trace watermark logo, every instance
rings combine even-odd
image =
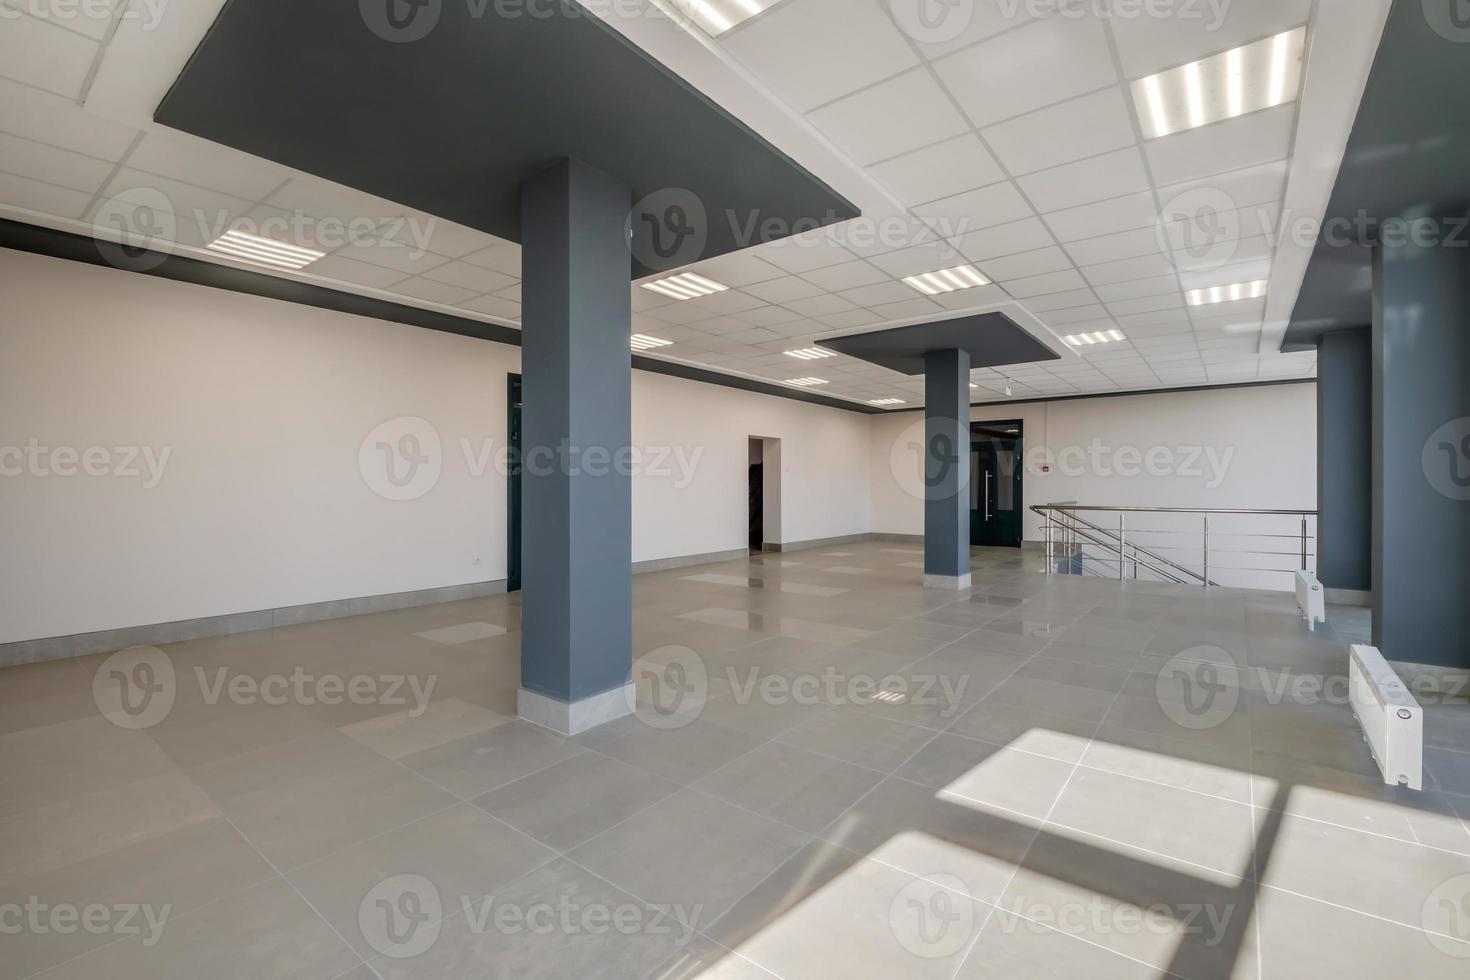
[[[0,21],[12,20],[27,14],[37,19],[72,27],[76,22],[90,20],[106,24],[116,20],[120,22],[140,22],[142,32],[152,32],[159,27],[170,0],[139,0],[133,3],[120,4],[115,0],[5,0],[0,6]]]
[[[0,935],[72,935],[83,933],[94,936],[141,937],[141,945],[149,949],[159,941],[173,911],[173,904],[158,906],[136,903],[91,903],[84,905],[66,902],[48,902],[38,896],[28,896],[25,901],[0,903]]]
[[[0,446],[0,477],[69,478],[80,476],[141,481],[142,488],[152,490],[161,484],[172,455],[172,447],[131,446],[49,446],[32,436],[24,446]]]
[[[1462,875],[1443,882],[1427,897],[1422,909],[1422,923],[1429,941],[1440,952],[1455,958],[1470,959],[1470,875]]]
[[[1189,190],[1175,196],[1164,204],[1156,229],[1158,243],[1163,254],[1176,256],[1176,266],[1181,264],[1193,271],[1208,271],[1223,267],[1234,257],[1241,230],[1241,221],[1234,200],[1221,189],[1205,187]]]
[[[698,653],[688,647],[670,646],[653,651],[645,657],[635,662],[631,687],[625,688],[630,707],[642,722],[656,729],[671,730],[685,727],[697,720],[709,698],[709,677],[705,663]]]
[[[410,501],[422,498],[436,487],[442,474],[443,460],[442,443],[437,429],[428,420],[415,416],[400,416],[384,422],[368,433],[359,447],[358,460],[359,472],[365,484],[379,496],[392,501]]]
[[[1421,0],[1424,16],[1432,30],[1447,40],[1458,43],[1470,43],[1470,0]]]
[[[895,21],[903,31],[916,41],[931,44],[941,44],[958,38],[972,23],[974,16],[974,0],[888,0]]]
[[[634,204],[630,212],[626,230],[630,249],[637,262],[648,269],[666,271],[685,266],[702,258],[709,238],[709,221],[703,202],[694,192],[681,188],[667,188],[646,196]]]
[[[1239,703],[1240,686],[1234,661],[1228,652],[1214,646],[1201,646],[1188,649],[1170,658],[1161,669],[1156,679],[1156,695],[1163,712],[1170,720],[1186,729],[1203,730],[1219,727],[1233,715]]]
[[[427,37],[437,26],[443,11],[443,0],[359,0],[359,10],[364,23],[370,31],[382,40],[392,43],[412,43]]]
[[[949,874],[935,874],[916,879],[900,890],[890,903],[889,922],[891,931],[902,947],[916,956],[926,959],[942,959],[953,956],[966,948],[974,934],[976,923],[975,905],[964,881]]]
[[[579,902],[575,895],[563,894],[547,900],[524,904],[497,900],[494,895],[462,895],[450,900],[450,913],[462,915],[465,930],[476,937],[489,934],[550,936],[653,935],[672,936],[677,947],[687,946],[697,933],[704,906],[646,905],[639,902],[619,903]],[[434,882],[418,874],[401,874],[384,879],[367,892],[359,904],[358,925],[364,940],[375,950],[391,959],[408,959],[424,954],[439,940],[447,906]]]
[[[100,713],[117,727],[132,730],[141,730],[153,727],[167,718],[173,708],[177,693],[176,675],[172,661],[161,649],[149,646],[131,648],[112,654],[100,665],[93,678],[94,701]]]
[[[959,446],[950,432],[967,430],[968,423],[941,424],[931,433],[925,419],[920,419],[903,430],[890,449],[890,470],[900,488],[911,496],[922,500],[943,499],[955,493],[966,496],[969,490],[971,475],[967,461],[969,448]]]
[[[439,938],[443,922],[443,911],[440,893],[432,881],[420,875],[404,874],[390,877],[378,883],[363,897],[358,909],[358,925],[364,940],[381,955],[396,959],[412,958],[427,952]]]
[[[1449,422],[1434,432],[1426,442],[1422,455],[1422,466],[1427,479],[1434,490],[1450,500],[1470,501],[1470,417],[1463,417]]]
[[[107,263],[123,271],[146,272],[157,268],[167,259],[177,239],[177,223],[172,202],[159,189],[136,187],[119,193],[101,202],[94,212],[92,222],[97,249]]]

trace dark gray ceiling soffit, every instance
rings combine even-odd
[[[859,216],[854,205],[573,0],[507,4],[461,0],[310,0],[229,0],[156,113],[160,123],[518,243],[521,182],[563,157],[576,157],[631,184],[635,201],[634,278]]]
[[[933,350],[960,349],[970,353],[972,368],[994,367],[1061,359],[1059,355],[1033,337],[1003,313],[995,312],[947,319],[819,341],[820,346],[909,375],[922,375],[925,369],[924,354]]]
[[[0,218],[0,247],[163,278],[413,326],[520,347],[522,334],[514,328],[404,305],[201,260],[144,249],[126,249],[88,237]],[[631,362],[635,370],[682,378],[866,415],[881,414],[882,409],[768,382],[728,375],[695,366],[634,355]]]
[[[1282,348],[1287,351],[1309,349],[1323,332],[1368,325],[1372,318],[1371,242],[1405,230],[1400,223],[1384,224],[1392,219],[1437,218],[1440,237],[1446,243],[1470,248],[1470,230],[1458,222],[1470,205],[1470,24],[1459,26],[1451,19],[1457,0],[1396,0],[1391,10],[1314,251]]]

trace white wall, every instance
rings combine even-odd
[[[501,579],[506,575],[506,483],[491,461],[506,439],[506,375],[519,370],[519,349],[397,324],[0,249],[0,473],[0,503],[0,642]],[[639,561],[742,548],[746,543],[748,436],[783,439],[783,541],[865,532],[869,525],[867,482],[869,420],[858,414],[635,371],[633,391],[633,443],[641,447],[680,449],[697,464],[686,488],[671,458],[667,475],[639,476],[634,483],[634,559]],[[407,415],[429,421],[443,448],[438,482],[419,499],[391,501],[372,491],[359,464],[359,450],[378,425]],[[146,447],[166,463],[154,487],[130,447]],[[40,467],[12,451],[44,446]],[[91,449],[89,469],[69,455]]]
[[[1316,509],[1316,402],[1312,383],[977,407],[972,410],[972,420],[1022,420],[1029,464],[1024,478],[1025,538],[1036,542],[1043,537],[1041,521],[1028,507],[1049,502],[1076,502],[1086,505],[1284,509]],[[870,467],[874,531],[919,535],[923,526],[921,475],[922,413],[905,412],[874,419]],[[1218,519],[1213,522],[1220,548],[1230,547],[1230,530],[1296,534],[1300,523],[1292,518]],[[1191,529],[1189,540],[1176,542],[1194,548],[1196,520],[1137,519],[1138,528]],[[1294,550],[1296,543],[1250,538],[1235,541],[1252,548]],[[1256,563],[1221,554],[1216,565]],[[1160,534],[1152,542],[1176,543]],[[1282,586],[1277,575],[1269,587]]]

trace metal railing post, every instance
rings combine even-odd
[[[1054,575],[1054,558],[1052,545],[1053,539],[1051,512],[1047,512],[1044,522],[1045,538],[1045,557],[1046,567],[1045,574],[1049,576]]]
[[[1118,552],[1119,560],[1119,571],[1118,576],[1120,581],[1124,580],[1126,576],[1126,537],[1125,516],[1120,513],[1119,518],[1119,548]]]
[[[1203,515],[1203,565],[1202,586],[1207,590],[1209,586],[1209,514]]]
[[[1308,570],[1308,515],[1303,514],[1301,518],[1301,568],[1304,572]]]

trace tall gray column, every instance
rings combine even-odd
[[[1470,560],[1470,341],[1470,248],[1411,244],[1376,247],[1374,260],[1373,385],[1373,571],[1375,644],[1392,660],[1470,668]]]
[[[632,195],[624,183],[577,160],[564,160],[522,186],[523,326],[522,677],[518,711],[523,718],[565,733],[575,733],[632,712],[626,690],[631,674],[631,477],[627,466],[631,434],[631,256],[625,231]]]
[[[1323,335],[1318,342],[1318,548],[1317,577],[1330,592],[1337,590],[1367,595],[1372,590],[1372,476],[1370,464],[1372,441],[1372,329],[1366,326],[1358,329],[1336,331]]]
[[[969,409],[970,354],[966,351],[952,349],[928,352],[925,357],[925,555],[924,584],[926,588],[962,590],[971,586],[970,547],[970,444]]]

